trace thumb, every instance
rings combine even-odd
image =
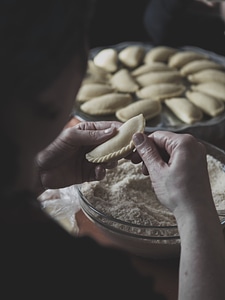
[[[158,172],[161,165],[165,163],[162,159],[162,158],[155,144],[151,138],[146,136],[146,134],[142,133],[137,133],[133,135],[133,140],[135,147],[137,151],[144,163],[147,169],[149,174],[156,171],[158,168]]]

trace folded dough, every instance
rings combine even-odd
[[[182,97],[176,97],[178,98],[165,99],[164,103],[166,104],[166,105],[177,117],[179,119],[185,123],[190,124],[192,124],[196,122],[201,120],[203,116],[203,113],[201,109],[200,109],[187,99],[188,98]]]
[[[157,100],[147,99],[141,99],[143,100],[138,100],[132,103],[125,107],[120,109],[116,112],[116,116],[120,121],[125,122],[131,118],[139,114],[143,114],[143,115],[146,121],[160,114],[162,107],[161,102]]]
[[[111,93],[115,90],[114,89],[112,86],[104,84],[98,83],[88,83],[90,84],[85,84],[81,85],[81,86],[76,97],[76,100],[79,102],[84,102],[89,100],[95,97],[110,93]]]
[[[170,98],[182,95],[185,92],[186,88],[183,84],[167,83],[159,83],[157,84],[153,84],[149,86],[144,87],[140,89],[136,92],[136,96],[141,99],[148,98],[155,100],[159,100],[161,101],[167,98]]]
[[[176,53],[178,50],[174,48],[166,46],[157,46],[155,47],[150,49],[146,54],[144,60],[144,62],[148,64],[148,63],[155,62],[167,62],[170,56]]]
[[[120,93],[110,93],[108,94],[102,95],[91,99],[88,101],[83,103],[80,107],[81,111],[82,111],[90,115],[104,115],[113,114],[119,109],[126,106],[131,103],[133,99],[131,95],[127,93],[126,94]]]
[[[190,86],[191,90],[196,91],[202,92],[206,94],[216,98],[220,100],[225,101],[225,87],[223,83],[213,81],[211,82],[207,82],[201,83],[194,85],[192,85]]]
[[[168,65],[175,68],[180,69],[186,64],[190,62],[195,60],[206,59],[208,58],[208,56],[204,54],[192,51],[178,51],[169,58]]]
[[[151,62],[151,63],[140,65],[140,66],[136,68],[131,71],[131,75],[135,77],[141,75],[151,72],[168,71],[176,70],[174,68],[170,68],[166,63],[162,62]]]
[[[211,81],[215,81],[220,82],[224,84],[225,82],[225,72],[221,70],[210,69],[206,69],[197,72],[193,74],[188,75],[187,78],[191,83],[201,83]]]
[[[183,66],[180,70],[181,75],[183,76],[187,76],[194,73],[198,72],[202,70],[209,69],[224,69],[224,66],[212,60],[208,59],[203,59],[199,60],[195,60],[188,63]]]
[[[94,61],[90,59],[89,58],[87,66],[87,70],[84,78],[82,82],[82,84],[91,83],[102,83],[107,84],[109,79],[111,75],[109,72],[95,65]]]
[[[102,144],[101,144],[88,153],[86,155],[86,159],[91,162],[96,163],[100,163],[104,162],[115,161],[125,157],[134,149],[134,145],[132,139],[133,134],[137,132],[144,132],[145,124],[145,120],[142,114],[140,114],[128,120],[128,121],[119,127],[117,134]]]
[[[138,90],[139,89],[139,85],[131,75],[129,71],[127,69],[123,68],[121,69],[115,73],[113,75],[110,80],[110,83],[114,89],[115,88],[118,92],[125,92],[132,93]]]
[[[142,63],[143,58],[145,54],[145,48],[141,46],[137,45],[131,45],[133,46],[128,46],[120,51],[118,55],[119,60],[123,63],[123,65],[129,68],[134,68],[138,66]]]
[[[171,71],[170,71],[151,72],[144,74],[140,75],[135,77],[138,84],[142,87],[148,86],[152,84],[163,83],[178,83],[182,81],[182,78],[181,73],[175,70]]]
[[[91,58],[90,60],[89,58],[87,65],[87,69],[86,73],[89,74],[95,74],[102,77],[103,78],[109,78],[110,74],[110,73],[102,68],[98,67]]]
[[[214,117],[220,114],[224,111],[224,102],[221,101],[211,96],[205,94],[201,92],[187,91],[186,93],[186,97],[195,105],[201,109],[204,113],[212,117]]]
[[[96,66],[97,66],[101,68],[106,71],[113,73],[113,72],[117,71],[119,65],[118,62],[118,55],[117,51],[113,48],[106,48],[97,53],[93,60]]]

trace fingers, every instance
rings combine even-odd
[[[145,134],[139,133],[137,133],[133,135],[133,141],[137,150],[138,153],[142,159],[147,169],[143,168],[143,172],[147,174],[147,170],[149,174],[154,171],[155,173],[155,171],[159,172],[159,169],[162,165],[166,164],[162,158],[153,140],[149,137],[148,138]]]
[[[165,153],[170,156],[170,161],[173,157],[174,158],[175,153],[178,159],[182,158],[180,157],[186,155],[187,155],[191,157],[196,155],[198,153],[204,151],[203,146],[198,141],[195,137],[189,134],[182,134],[164,131],[157,131],[150,135],[150,136],[159,149]]]
[[[122,125],[122,123],[117,121],[100,121],[96,122],[81,122],[76,125],[75,124],[76,129],[81,130],[102,130],[110,128],[113,126],[113,127],[118,128]]]
[[[100,121],[98,122],[82,122],[78,124],[73,127],[66,129],[61,136],[63,140],[72,145],[88,146],[92,146],[100,144],[111,138],[115,135],[116,135],[118,131],[117,129],[121,126],[121,122],[114,122]]]
[[[83,181],[98,181],[103,180],[106,174],[106,169],[111,169],[116,167],[118,163],[119,162],[111,162],[113,163],[104,164],[100,164],[94,165],[96,164],[91,164],[88,166],[90,167],[85,169],[90,171],[85,172],[85,176],[86,175],[88,174],[88,178],[83,178]]]
[[[102,167],[104,166],[98,165],[94,168],[93,167],[92,173],[89,175],[91,175],[89,179],[89,181],[99,181],[103,179],[104,179],[106,172],[105,168]]]
[[[114,161],[110,162],[101,164],[104,165],[105,168],[108,169],[112,169],[116,167],[117,167],[118,163],[118,161]]]

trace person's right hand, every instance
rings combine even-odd
[[[144,165],[143,174],[149,174],[153,187],[158,198],[164,205],[176,215],[176,211],[183,212],[195,212],[196,209],[201,209],[205,207],[212,207],[213,205],[211,190],[207,166],[206,153],[205,146],[192,136],[188,134],[177,134],[170,132],[156,131],[148,136],[140,133],[134,134],[133,139],[137,152],[131,159],[135,164],[143,160]]]

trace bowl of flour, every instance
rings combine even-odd
[[[100,181],[86,182],[82,184],[78,187],[81,208],[87,217],[99,227],[103,231],[106,236],[110,238],[117,247],[136,255],[143,257],[156,258],[174,258],[179,256],[180,252],[180,239],[175,218],[171,212],[164,206],[160,203],[155,194],[148,177],[142,174],[141,164],[136,165],[125,159],[119,160],[117,168],[108,170],[104,179]],[[225,209],[225,152],[218,148],[208,143],[202,141],[207,149],[207,159],[210,182],[215,205],[218,210]],[[221,226],[224,226],[225,220],[221,217]]]

